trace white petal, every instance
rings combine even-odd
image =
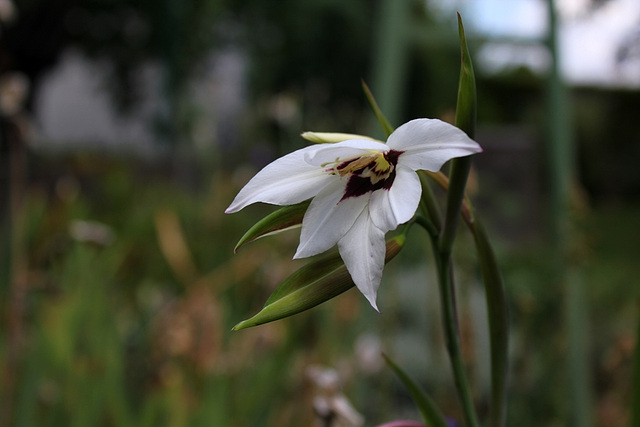
[[[357,219],[353,226],[349,231],[338,243],[339,252],[355,284],[377,311],[376,296],[382,277],[386,249],[384,236],[386,234],[372,223],[368,210],[364,210]]]
[[[303,218],[300,242],[294,258],[303,258],[324,252],[334,246],[348,231],[353,225],[356,219],[366,207],[370,196],[366,195],[341,200],[344,193],[345,181],[336,180],[324,188],[312,201]]]
[[[404,151],[399,160],[402,164],[414,170],[424,169],[432,171],[438,171],[445,162],[453,158],[466,156],[483,151],[481,147],[461,130],[454,126],[436,119],[417,119],[406,123],[397,128],[389,137],[387,144],[393,150]]]
[[[236,212],[252,203],[261,202],[279,205],[291,205],[309,199],[315,195],[330,182],[337,177],[322,172],[322,168],[311,165],[304,160],[307,151],[316,149],[316,146],[310,146],[293,152],[270,163],[254,176],[241,190],[225,212],[229,213]]]
[[[316,146],[314,151],[307,152],[305,158],[308,163],[319,166],[330,162],[334,162],[338,159],[346,159],[364,154],[372,150],[386,152],[390,148],[385,144],[372,140],[364,140],[354,139],[331,144],[324,144]]]
[[[416,212],[420,199],[422,189],[417,173],[408,168],[398,165],[394,182],[389,190],[380,189],[372,193],[369,209],[373,224],[384,232],[394,230],[397,226],[410,220]]]

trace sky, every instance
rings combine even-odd
[[[559,14],[559,43],[560,65],[563,75],[570,84],[588,86],[610,86],[640,88],[640,0],[609,0],[594,10],[588,10],[589,0],[555,0]],[[432,4],[439,4],[438,8],[445,9],[455,8],[461,11],[470,31],[495,40],[486,44],[478,53],[478,63],[488,72],[494,72],[507,67],[525,65],[538,72],[544,72],[549,66],[549,53],[541,43],[548,31],[547,0],[430,0]],[[631,59],[621,62],[615,60],[621,45],[626,45],[635,52]],[[513,39],[520,40],[514,44]]]

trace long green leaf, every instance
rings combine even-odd
[[[461,63],[455,121],[455,125],[473,138],[475,129],[476,113],[476,88],[473,67],[466,40],[464,29],[460,15],[458,13],[458,23],[461,53]],[[470,170],[471,162],[470,155],[452,160],[449,186],[447,194],[447,206],[444,226],[440,243],[441,252],[446,256],[450,253],[455,236],[461,207],[464,197],[467,178]]]
[[[475,426],[480,426],[474,405],[469,383],[463,364],[457,327],[457,319],[453,289],[451,254],[459,220],[462,204],[465,194],[465,187],[471,164],[470,156],[454,159],[451,163],[450,176],[444,222],[438,245],[438,272],[441,293],[443,320],[446,340],[456,385],[464,413],[466,425]],[[461,64],[456,115],[456,125],[473,137],[473,128],[475,121],[475,106],[476,102],[475,81],[461,18],[458,13],[458,22],[461,52]]]
[[[458,24],[461,52],[461,66],[459,79],[458,96],[456,110],[455,125],[459,128],[464,131],[472,138],[474,137],[475,129],[477,105],[475,77],[470,54],[461,17],[458,13]]]
[[[266,323],[294,315],[320,304],[346,291],[354,286],[353,282],[344,264],[337,251],[332,251],[316,258],[292,274],[281,283],[267,300],[262,310],[254,316],[237,324],[232,330],[238,330]],[[401,249],[404,244],[405,239],[404,235],[399,235],[387,241],[385,262],[390,261]]]
[[[393,127],[386,118],[379,107],[371,91],[364,81],[362,81],[362,86],[366,97],[384,132],[387,137],[394,131]]]
[[[501,427],[505,425],[506,411],[506,390],[508,366],[508,310],[503,280],[499,270],[494,252],[483,226],[471,211],[468,222],[473,232],[485,289],[490,333],[492,391],[490,427]],[[474,138],[477,107],[475,77],[461,18],[458,13],[459,34],[461,43],[461,67],[455,125]],[[449,220],[449,208],[455,203],[461,203],[464,197],[464,189],[471,164],[470,156],[453,160],[448,195],[456,200],[448,200],[447,220]],[[453,236],[446,236],[446,225],[443,240]],[[459,217],[456,210],[455,219]]]
[[[298,204],[284,207],[268,215],[251,227],[241,238],[234,249],[234,252],[237,252],[239,248],[245,244],[263,237],[281,232],[299,226],[311,201],[306,201]]]
[[[425,423],[432,427],[447,427],[448,425],[444,416],[433,401],[430,396],[425,393],[423,389],[386,355],[382,353],[382,355],[386,362],[393,370],[398,377],[402,382],[411,395],[422,416]]]
[[[492,391],[491,402],[491,410],[490,427],[501,427],[505,425],[506,411],[506,392],[508,373],[508,307],[503,279],[498,266],[496,257],[483,226],[476,217],[471,227],[478,255],[481,272],[485,289],[490,335]]]

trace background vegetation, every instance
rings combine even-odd
[[[387,267],[379,301],[383,314],[374,313],[357,292],[351,292],[297,317],[232,334],[230,328],[259,309],[275,286],[300,264],[290,261],[297,242],[296,231],[262,240],[232,255],[236,240],[271,208],[257,205],[236,216],[224,216],[223,211],[251,174],[274,157],[304,144],[297,136],[303,129],[374,133],[359,79],[374,81],[374,93],[385,84],[375,66],[380,54],[384,1],[245,1],[203,0],[177,1],[23,0],[14,4],[19,14],[1,24],[0,78],[18,71],[32,83],[22,111],[3,110],[0,150],[0,232],[0,426],[86,426],[297,426],[313,424],[313,399],[319,392],[307,375],[309,366],[322,365],[338,370],[345,395],[371,426],[397,417],[418,418],[405,391],[375,356],[382,348],[426,386],[454,419],[459,415],[443,351],[435,289],[415,289],[414,278],[436,274],[414,248],[425,249],[425,236],[413,235],[406,250]],[[511,306],[512,336],[509,425],[566,425],[569,416],[567,290],[557,281],[549,198],[552,191],[547,149],[546,78],[523,68],[490,75],[478,72],[479,141],[486,151],[477,160],[470,188],[497,244]],[[634,235],[640,213],[639,136],[636,117],[640,107],[638,90],[570,89],[576,170],[571,199],[572,240],[568,246],[586,299],[585,353],[592,425],[624,425],[630,419],[632,361],[638,316],[637,258],[640,242]],[[153,153],[109,151],[89,140],[81,149],[53,150],[31,140],[35,100],[43,78],[70,48],[104,65],[107,89],[122,114],[135,114],[135,106],[150,95],[141,90],[142,67],[151,63],[161,70],[160,103],[149,129],[158,143]],[[396,116],[402,121],[418,116],[449,118],[455,105],[458,65],[454,19],[442,22],[418,1],[409,3],[412,28],[428,29],[431,41],[405,43],[407,53]],[[481,409],[487,400],[486,328],[469,238],[463,231],[457,249],[465,353]],[[194,105],[193,95],[211,54],[240,51],[247,64],[241,115],[229,126],[219,117],[206,117]],[[193,135],[201,120],[218,122],[204,148],[196,146]]]

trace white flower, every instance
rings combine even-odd
[[[385,234],[411,219],[416,211],[421,197],[421,185],[416,170],[438,171],[446,161],[482,151],[479,145],[458,128],[436,119],[416,119],[402,125],[391,134],[386,143],[365,139],[351,139],[329,144],[316,144],[293,152],[267,165],[247,183],[225,212],[235,213],[255,201],[279,205],[291,205],[313,198],[303,218],[300,242],[294,258],[304,258],[324,252],[337,244],[341,256],[355,284],[377,311],[376,294],[381,281],[385,255]]]

